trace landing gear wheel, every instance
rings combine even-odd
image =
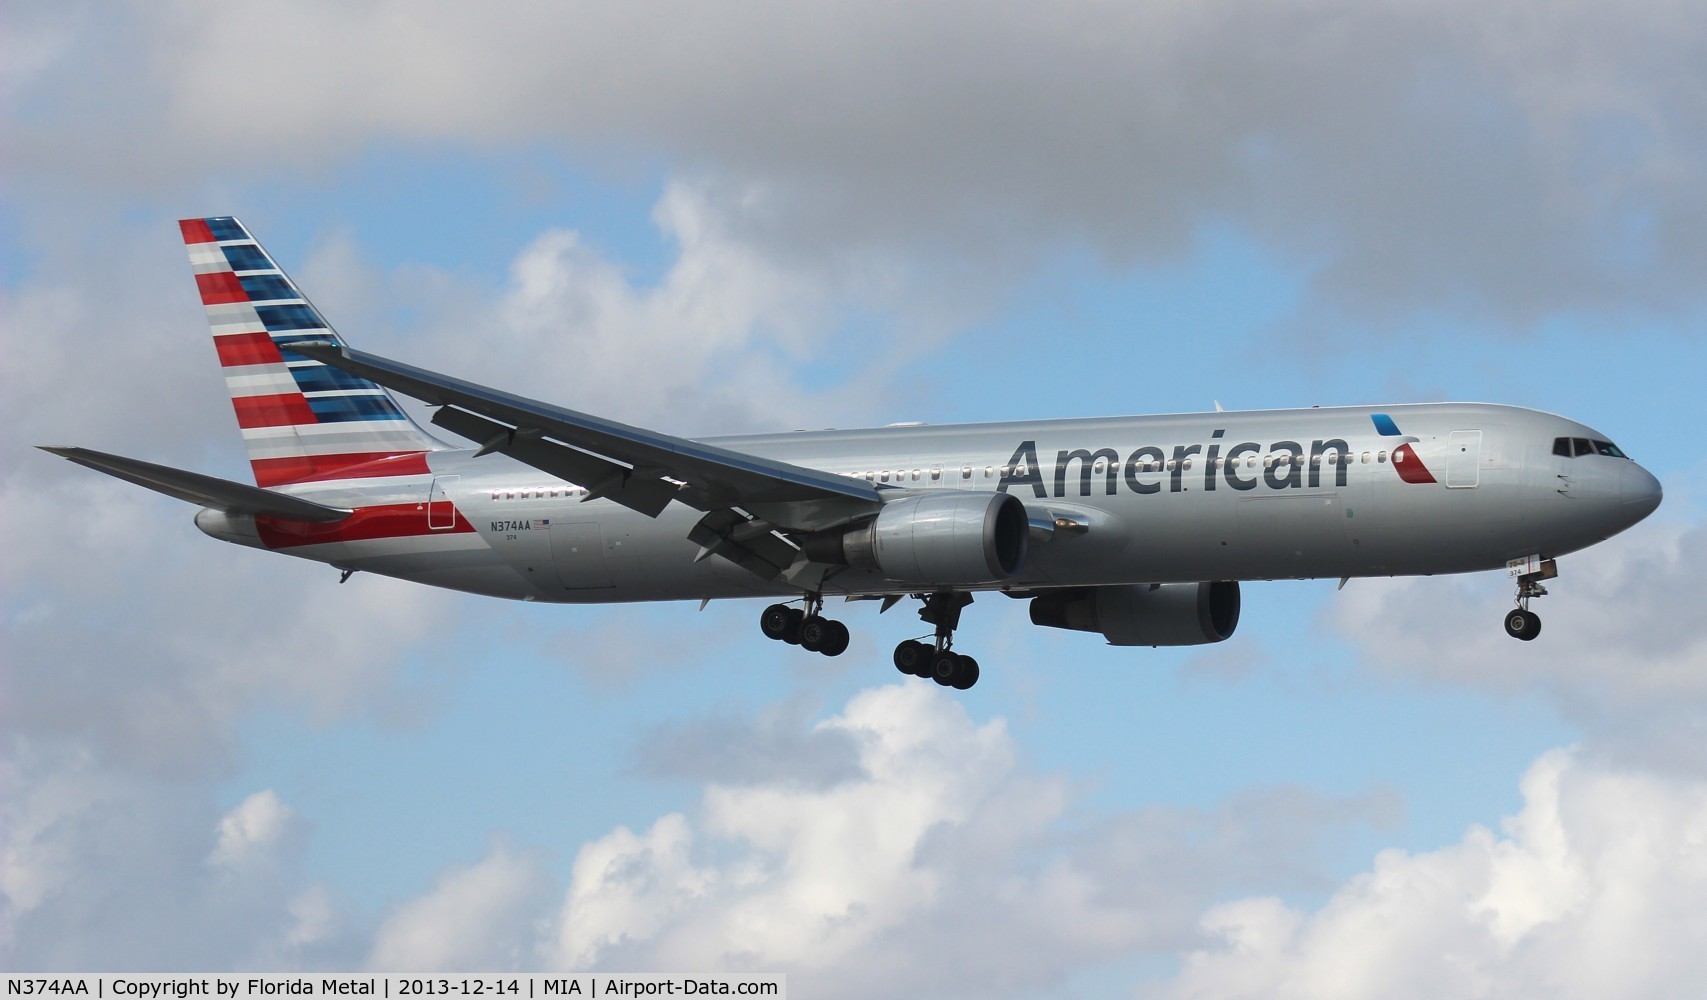
[[[1504,628],[1511,637],[1527,641],[1535,639],[1541,631],[1541,620],[1538,614],[1521,608],[1513,610],[1506,615],[1504,621]]]
[[[930,675],[940,686],[951,686],[960,670],[962,657],[950,651],[940,651],[930,661]]]
[[[829,634],[829,621],[817,615],[810,615],[803,618],[799,631],[799,645],[807,651],[816,652],[821,651]]]
[[[796,608],[785,608],[787,623],[784,633],[781,637],[782,641],[795,645],[800,645],[803,625],[806,617],[803,610]]]
[[[831,657],[838,656],[846,650],[850,641],[850,632],[843,623],[833,620],[826,620],[826,636],[822,641],[817,651],[823,655]]]
[[[790,609],[784,604],[773,604],[762,612],[760,621],[761,629],[767,638],[774,640],[783,640],[787,634],[790,620]]]
[[[925,676],[932,651],[931,647],[916,640],[905,640],[895,647],[893,658],[896,668],[904,674],[912,676]]]
[[[971,688],[977,683],[980,673],[979,665],[975,659],[969,656],[961,656],[959,665],[957,666],[950,685],[958,690],[967,690]]]

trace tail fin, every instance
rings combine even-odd
[[[306,340],[340,340],[318,311],[234,217],[212,217],[179,221],[257,485],[264,487],[307,481],[427,473],[426,453],[446,447],[415,424],[380,386],[290,351],[290,344]]]

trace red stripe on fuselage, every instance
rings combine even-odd
[[[215,239],[205,220],[199,218],[180,220],[179,223],[185,244],[190,245],[215,242]]]
[[[222,367],[236,367],[272,363],[283,363],[282,355],[270,335],[264,332],[247,333],[216,336],[214,340]]]
[[[452,526],[437,529],[429,528],[427,504],[422,502],[356,508],[348,518],[332,524],[322,524],[293,521],[264,514],[256,515],[256,527],[264,544],[274,549],[320,544],[474,532],[474,528],[459,511],[451,510]]]
[[[233,397],[232,401],[240,428],[249,428],[317,424],[318,419],[301,392],[274,395]]]
[[[251,460],[257,486],[268,487],[295,483],[346,479],[361,479],[430,474],[425,451],[396,454],[375,453],[369,454],[339,454]]]

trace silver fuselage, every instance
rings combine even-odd
[[[872,481],[889,497],[943,490],[1006,491],[1024,501],[1035,527],[1024,569],[995,589],[1030,590],[1111,584],[1422,575],[1498,569],[1527,556],[1555,557],[1592,545],[1642,520],[1661,499],[1658,481],[1633,460],[1607,455],[1563,457],[1552,452],[1558,437],[1604,439],[1598,431],[1564,417],[1505,405],[1441,403],[837,430],[713,439],[721,447]],[[703,558],[686,535],[702,513],[675,502],[653,519],[604,500],[582,501],[578,488],[500,455],[448,449],[428,454],[429,475],[284,486],[280,491],[359,512],[350,525],[293,535],[250,518],[203,510],[196,522],[215,537],[359,570],[486,595],[528,600],[585,603],[799,595],[787,580],[766,581],[719,557]],[[824,594],[871,595],[912,592],[917,584],[841,567],[821,582]],[[1394,460],[1401,441],[1426,475]],[[1380,433],[1376,414],[1386,414],[1405,436]]]

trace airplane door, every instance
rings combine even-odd
[[[601,525],[597,522],[554,522],[549,529],[551,558],[560,583],[566,589],[594,589],[615,587],[614,580],[606,562]]]
[[[430,530],[448,530],[455,527],[456,519],[456,510],[448,495],[448,487],[458,481],[461,477],[457,475],[434,477],[431,483],[427,508],[428,526]]]
[[[1473,488],[1478,485],[1482,430],[1462,430],[1450,432],[1446,487],[1451,488]]]

